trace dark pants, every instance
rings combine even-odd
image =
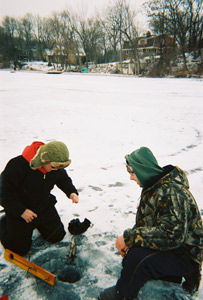
[[[1,221],[5,223],[3,227],[5,228],[1,234],[1,241],[4,247],[13,251],[21,255],[25,255],[29,250],[31,246],[33,230],[36,229],[42,234],[43,239],[51,243],[56,243],[62,240],[65,235],[64,227],[56,210],[54,206],[51,206],[43,215],[39,216],[30,223],[26,223],[24,219],[20,218],[18,219],[13,217],[9,215],[6,215],[6,219]]]
[[[121,272],[121,276],[117,282],[116,286],[112,287],[101,292],[99,296],[101,300],[118,300],[123,299],[130,300],[135,299],[141,287],[148,281],[152,279],[156,279],[165,280],[178,283],[181,283],[183,276],[193,272],[194,270],[192,263],[189,256],[183,248],[179,248],[174,250],[166,251],[157,251],[139,247],[141,248],[133,248],[129,250],[123,262],[123,268]]]

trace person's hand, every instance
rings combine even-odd
[[[28,209],[26,209],[21,216],[27,223],[31,223],[34,219],[35,218],[37,218],[37,214],[36,214],[32,211]]]
[[[71,193],[70,196],[71,201],[72,199],[72,203],[76,203],[76,205],[79,201],[79,198],[77,194],[75,193]]]
[[[128,248],[125,243],[123,236],[121,236],[117,238],[116,243],[116,247],[118,250],[121,256],[124,258],[128,249]]]

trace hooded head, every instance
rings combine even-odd
[[[54,168],[64,168],[70,165],[71,161],[69,158],[69,153],[68,149],[64,143],[57,141],[53,141],[39,147],[35,155],[31,160],[30,163],[31,168],[34,170],[38,169],[42,167],[47,164],[51,164]]]
[[[142,147],[132,152],[130,155],[126,155],[125,158],[128,165],[130,165],[133,171],[137,177],[139,181],[143,187],[147,187],[151,181],[152,182],[155,178],[158,178],[162,174],[164,170],[159,166],[157,161],[150,149],[149,149],[145,147]]]

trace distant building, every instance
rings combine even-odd
[[[59,65],[64,68],[64,67],[67,68],[67,66],[76,65],[83,65],[86,59],[86,56],[82,50],[76,51],[76,49],[74,48],[63,48],[59,49],[55,48],[52,50],[46,49],[46,59],[49,65],[50,64],[54,64],[52,63]]]
[[[174,47],[176,47],[173,40],[170,36],[166,34],[158,35],[151,35],[151,32],[146,32],[148,33],[144,36],[137,37],[133,42],[133,46],[129,41],[124,41],[123,50],[123,55],[125,60],[130,59],[135,59],[135,50],[137,51],[140,59],[147,56],[152,57],[156,56],[160,56],[163,52],[170,54],[173,50],[174,52]]]

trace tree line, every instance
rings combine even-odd
[[[92,62],[95,64],[122,60],[122,48],[124,41],[128,41],[135,53],[135,60],[139,61],[136,41],[142,30],[139,25],[137,18],[137,11],[129,4],[127,0],[115,0],[108,5],[103,12],[98,13],[93,17],[82,16],[67,10],[59,12],[53,12],[51,16],[46,17],[34,16],[29,13],[19,19],[7,16],[2,19],[0,30],[0,62],[8,62],[12,61],[17,62],[37,60],[46,61],[46,53],[69,58],[63,63],[70,64],[77,58],[76,64],[81,64]],[[202,4],[203,0],[148,0],[143,6],[143,10],[147,16],[149,28],[155,34],[168,34],[173,38],[174,44],[177,44],[186,66],[186,52],[193,53],[194,56],[198,56],[203,46],[203,15]],[[78,58],[84,53],[82,61]],[[160,52],[160,60],[163,58],[161,50]]]

